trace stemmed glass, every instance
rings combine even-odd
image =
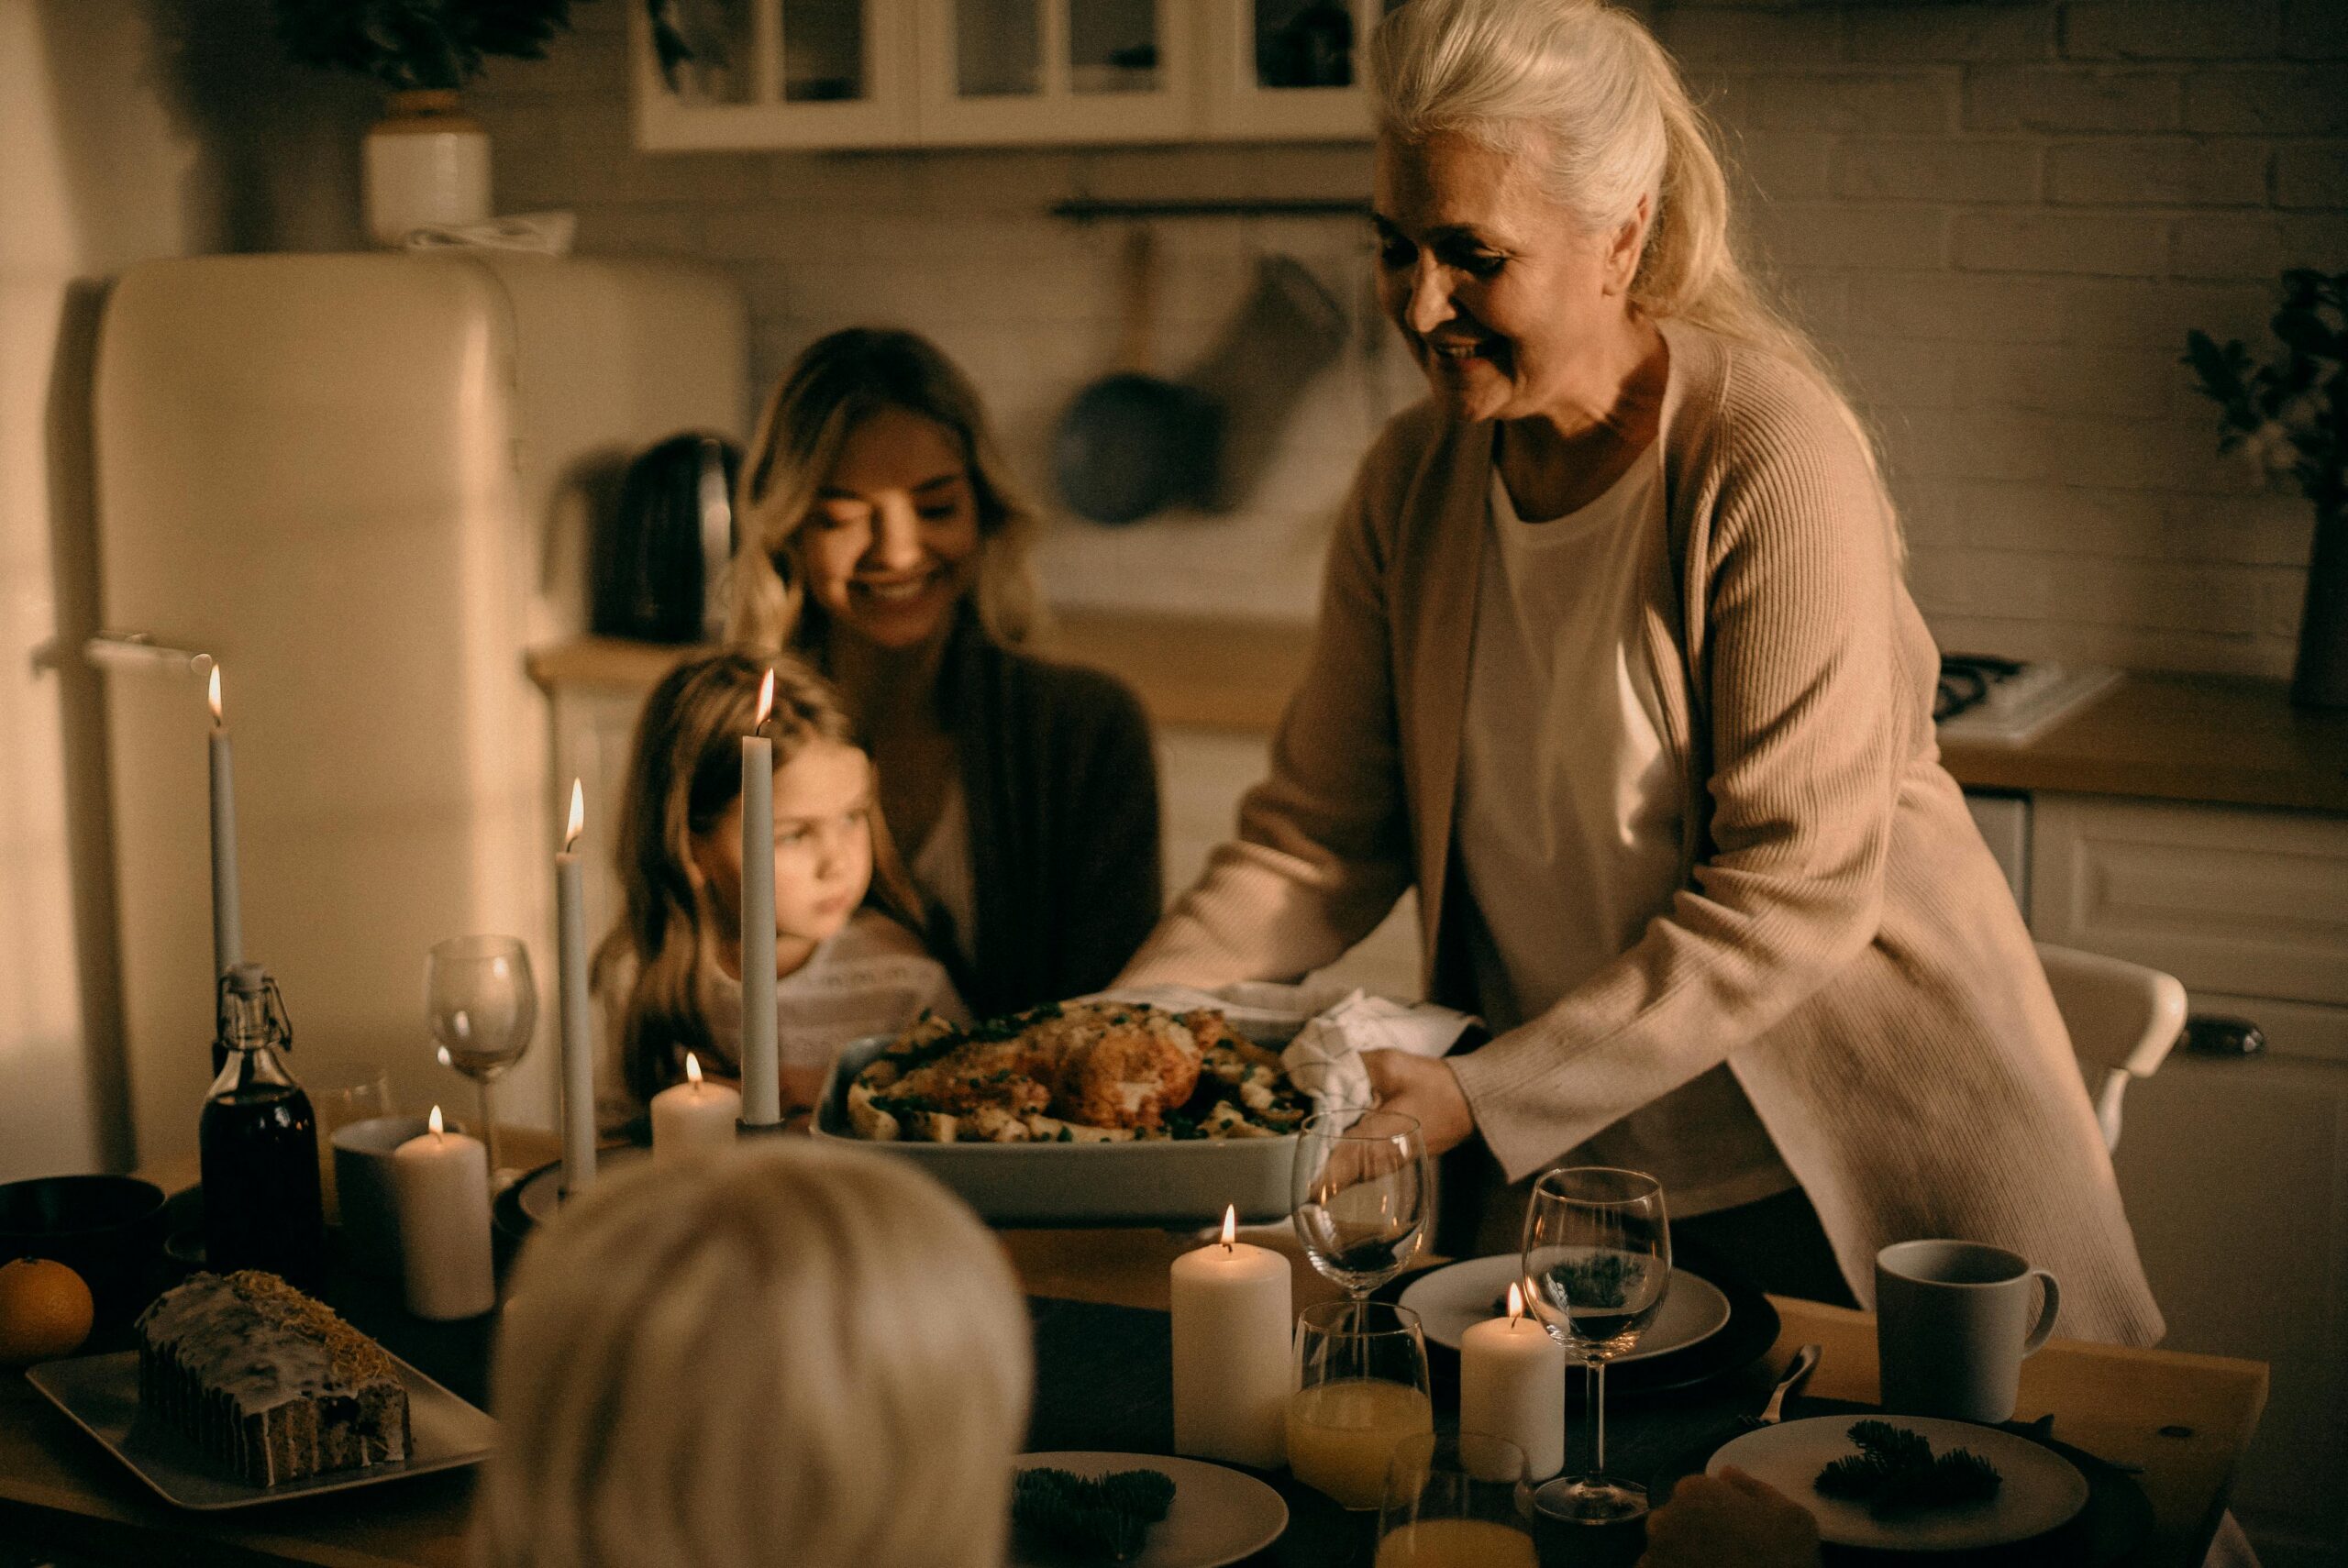
[[[1525,1219],[1522,1261],[1534,1310],[1550,1333],[1589,1368],[1589,1404],[1594,1431],[1590,1469],[1543,1486],[1538,1498],[1543,1512],[1577,1522],[1603,1522],[1636,1518],[1648,1508],[1645,1487],[1604,1474],[1604,1375],[1606,1363],[1632,1351],[1660,1309],[1670,1281],[1670,1245],[1663,1187],[1644,1173],[1607,1167],[1575,1167],[1550,1171],[1536,1182]]]
[[[426,964],[426,1007],[431,1031],[446,1054],[449,1065],[476,1082],[482,1133],[493,1181],[502,1177],[491,1095],[491,1084],[525,1054],[534,1032],[537,1009],[537,992],[526,948],[520,939],[492,934],[449,938],[430,948]]]
[[[1296,1150],[1292,1187],[1293,1221],[1311,1264],[1357,1304],[1402,1270],[1417,1249],[1426,1221],[1430,1186],[1428,1159],[1419,1121],[1397,1111],[1318,1111],[1304,1121]]]
[[[1379,1507],[1390,1460],[1399,1442],[1414,1434],[1433,1433],[1434,1425],[1423,1326],[1417,1313],[1397,1305],[1353,1300],[1330,1300],[1312,1303],[1299,1316],[1294,1341],[1295,1391],[1290,1397],[1284,1421],[1290,1470],[1298,1482],[1315,1487],[1347,1509],[1365,1510]]]

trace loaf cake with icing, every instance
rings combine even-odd
[[[143,1407],[194,1440],[205,1453],[255,1486],[267,1486],[317,1474],[405,1460],[410,1452],[409,1399],[393,1362],[382,1348],[322,1305],[271,1273],[243,1271],[226,1275],[200,1272],[159,1297],[138,1320],[140,1397]]]

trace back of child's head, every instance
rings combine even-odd
[[[1029,1395],[1030,1351],[1024,1304],[1002,1248],[960,1201],[908,1165],[880,1154],[794,1141],[746,1147],[713,1159],[614,1174],[564,1209],[523,1253],[498,1341],[493,1396],[502,1440],[484,1476],[478,1522],[491,1568],[725,1568],[787,1561],[796,1568],[992,1568],[1002,1561],[1012,1461],[1022,1442]]]
[[[770,668],[775,678],[773,709],[761,733],[770,738],[777,769],[816,743],[859,746],[855,727],[832,686],[789,657],[764,659],[728,650],[680,664],[648,694],[639,721],[618,830],[618,864],[625,910],[622,925],[605,943],[596,963],[598,985],[612,985],[626,959],[634,964],[616,1042],[623,1077],[634,1097],[644,1100],[666,1083],[670,1059],[684,1050],[711,1055],[711,1036],[702,1005],[702,987],[717,957],[718,931],[693,865],[693,841],[716,828],[741,796],[741,740],[753,732],[759,687]],[[872,899],[895,918],[918,927],[920,917],[876,804],[871,816],[873,852]]]

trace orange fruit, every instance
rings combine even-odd
[[[0,1365],[25,1365],[70,1354],[86,1340],[93,1325],[94,1307],[91,1292],[80,1275],[65,1264],[43,1259],[21,1258],[0,1266]]]

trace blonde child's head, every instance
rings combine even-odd
[[[926,1176],[884,1154],[794,1142],[748,1146],[716,1159],[610,1176],[562,1211],[523,1253],[498,1342],[493,1395],[502,1441],[485,1474],[477,1522],[491,1568],[745,1568],[786,1561],[797,1568],[993,1568],[1002,1561],[1012,1460],[1021,1445],[1029,1396],[1030,1352],[1024,1309],[1002,1249],[966,1207]]]
[[[712,973],[743,964],[738,927],[741,867],[741,741],[753,731],[759,687],[770,668],[776,680],[772,712],[762,731],[774,746],[776,953],[766,960],[792,969],[868,901],[916,929],[920,911],[879,812],[870,765],[834,690],[791,658],[765,661],[731,651],[680,664],[649,694],[639,723],[617,836],[626,916],[598,957],[599,981],[612,983],[626,957],[635,964],[619,1011],[618,1053],[623,1076],[635,1099],[647,1099],[666,1084],[681,1052],[714,1053],[703,998]]]

